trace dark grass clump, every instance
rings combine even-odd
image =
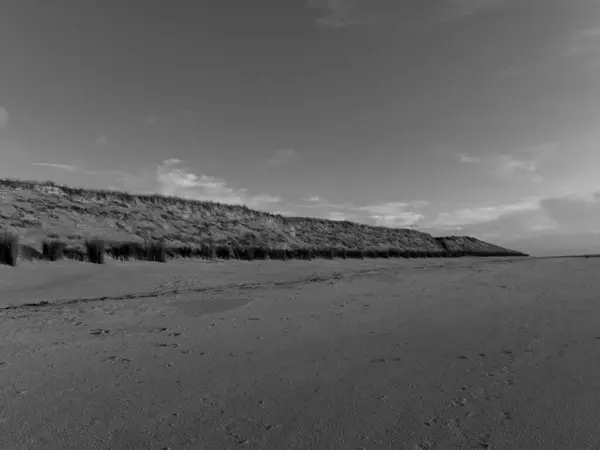
[[[86,259],[87,251],[81,248],[77,247],[70,246],[66,246],[63,251],[63,255],[66,259],[84,262]]]
[[[389,259],[390,257],[390,253],[389,249],[377,249],[376,252],[376,258]]]
[[[87,257],[88,261],[95,264],[105,264],[105,244],[103,240],[99,239],[93,239],[85,242]]]
[[[214,251],[216,258],[221,259],[228,260],[233,259],[234,256],[232,248],[228,245],[216,245]]]
[[[364,259],[365,257],[365,253],[364,249],[360,249],[358,248],[356,249],[352,249],[348,250],[348,258],[365,260]]]
[[[45,260],[52,261],[56,261],[60,260],[64,258],[65,243],[57,240],[44,240],[42,246],[42,253]]]
[[[123,242],[118,244],[107,247],[107,253],[112,257],[116,259],[127,261],[128,260],[146,260],[146,250],[143,244],[136,242]]]
[[[279,248],[275,248],[270,250],[270,259],[273,260],[277,260],[286,261],[288,258],[288,253],[285,249]]]
[[[256,247],[252,245],[248,245],[246,246],[242,246],[240,250],[240,259],[248,261],[254,261],[257,259],[261,259],[257,257]]]
[[[269,251],[267,247],[257,246],[253,248],[254,258],[256,260],[264,260],[268,259],[269,255]]]
[[[378,254],[376,250],[371,248],[365,250],[365,257],[368,258],[373,259],[378,257]]]
[[[215,260],[217,259],[217,247],[213,244],[204,244],[204,242],[201,246],[202,254],[204,259]]]
[[[145,246],[146,248],[146,260],[151,261],[165,263],[167,262],[167,247],[164,241],[148,241]]]
[[[19,253],[19,236],[13,233],[5,231],[0,237],[0,264],[4,264],[16,267]]]

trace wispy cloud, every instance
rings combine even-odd
[[[145,118],[144,121],[147,125],[153,125],[157,123],[161,120],[161,116],[157,115],[150,115]]]
[[[437,235],[457,234],[473,236],[515,249],[533,253],[543,253],[549,250],[568,251],[574,250],[574,246],[589,252],[593,246],[600,250],[600,244],[593,235],[596,230],[600,230],[600,192],[579,193],[545,198],[524,198],[513,203],[461,209],[456,211],[442,213],[424,226],[422,230]]]
[[[10,118],[10,115],[8,111],[5,107],[1,106],[0,107],[0,129],[6,127]]]
[[[411,29],[420,29],[456,21],[504,5],[507,0],[438,0],[425,6],[425,17],[411,17],[407,19],[392,6],[385,8],[385,3],[371,0],[307,0],[308,6],[319,11],[321,15],[316,19],[316,25],[322,28],[338,29],[363,24],[374,24],[385,16],[389,20],[395,18],[396,26],[405,27]]]
[[[304,208],[317,209],[328,210],[333,209],[338,210],[349,209],[347,210],[354,208],[350,203],[338,204],[334,203],[320,196],[316,195],[310,195],[304,199],[304,203],[296,205],[297,207]]]
[[[516,212],[540,209],[539,200],[527,198],[514,203],[472,208],[465,208],[450,212],[443,212],[437,215],[437,217],[425,225],[426,228],[445,229],[461,229],[462,227],[479,224],[496,220],[506,215],[512,214]]]
[[[195,174],[189,168],[185,167],[183,161],[174,158],[165,161],[157,167],[156,174],[160,192],[164,195],[175,196],[204,201],[210,201],[228,204],[246,205],[252,208],[262,208],[276,204],[281,201],[279,197],[267,194],[252,196],[248,195],[246,189],[237,189],[221,178],[202,174]]]
[[[268,194],[259,194],[259,195],[247,197],[245,204],[247,206],[250,208],[261,208],[267,205],[279,203],[282,201],[281,197]]]
[[[424,201],[400,202],[382,202],[364,205],[357,205],[350,203],[334,203],[318,195],[311,195],[303,200],[306,202],[295,206],[297,207],[319,211],[320,216],[323,216],[332,220],[350,220],[373,225],[393,227],[405,227],[414,224],[425,217],[420,210],[429,204]]]
[[[496,156],[492,161],[495,166],[496,174],[502,178],[513,179],[516,177],[523,177],[527,180],[534,182],[541,182],[544,178],[539,172],[540,165],[557,150],[557,146],[553,143],[524,148],[510,154],[501,154]]]
[[[32,163],[31,165],[35,166],[52,168],[57,169],[73,172],[79,171],[80,169],[78,166],[74,165],[65,164],[53,163]]]
[[[600,26],[577,31],[574,35],[571,43],[570,52],[574,54],[587,54],[591,52],[600,52]]]
[[[285,149],[277,151],[266,161],[269,166],[281,166],[286,164],[290,162],[299,156],[299,152],[294,149],[290,148],[289,149]]]
[[[110,145],[111,141],[109,139],[106,135],[99,135],[94,141],[94,145],[100,147],[105,147],[109,145]]]
[[[489,153],[482,156],[474,156],[459,152],[456,156],[460,162],[467,164],[479,164],[485,167],[501,179],[509,180],[522,179],[533,182],[541,182],[544,178],[539,172],[540,165],[557,150],[557,146],[553,143],[543,145],[523,148],[510,152],[503,153],[499,152],[495,153]]]
[[[435,22],[440,23],[446,23],[466,18],[482,12],[488,10],[499,7],[505,4],[507,0],[443,0],[435,14]]]
[[[363,7],[366,3],[366,0],[308,0],[308,6],[319,11],[321,15],[315,21],[316,25],[323,28],[342,28],[350,26],[369,22],[370,20],[364,13]]]
[[[334,212],[329,212],[328,217],[326,217],[330,220],[337,221],[348,221],[353,220],[354,216],[343,212],[337,211],[332,211]]]
[[[548,198],[540,200],[540,205],[550,219],[552,219],[562,227],[572,232],[590,232],[600,228],[600,191],[586,195],[578,194],[573,194],[555,198]]]
[[[462,153],[460,153],[456,155],[460,162],[467,164],[477,163],[481,161],[481,159],[477,157],[470,156],[466,154]]]
[[[414,210],[427,205],[427,202],[421,201],[415,202],[391,202],[379,203],[352,208],[356,211],[359,211],[367,214],[367,218],[372,220],[377,226],[402,227],[412,225],[424,218],[424,215]]]
[[[535,159],[520,159],[516,158],[512,155],[500,155],[495,159],[494,164],[496,165],[495,172],[500,178],[512,180],[518,177],[523,177],[533,182],[539,182],[543,181],[543,177],[537,172],[539,162]]]

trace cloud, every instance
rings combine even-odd
[[[247,198],[245,205],[251,208],[257,208],[264,207],[265,205],[277,203],[281,202],[283,200],[279,196],[275,196],[267,194],[262,194]]]
[[[460,153],[456,155],[460,162],[468,164],[477,163],[481,161],[481,159],[476,157],[473,157],[463,153]]]
[[[538,172],[540,166],[547,157],[551,156],[557,149],[557,145],[552,143],[542,145],[524,148],[510,154],[501,154],[494,158],[493,162],[496,166],[496,174],[502,178],[514,179],[516,177],[521,177],[534,182],[539,182],[543,181],[542,175]]]
[[[334,28],[334,29],[347,27],[354,25],[366,23],[370,21],[364,14],[364,8],[367,0],[307,0],[308,7],[319,10],[322,15],[315,20],[316,25],[322,28]]]
[[[428,203],[421,201],[416,202],[390,202],[373,204],[354,208],[355,211],[367,213],[367,218],[372,220],[377,226],[400,227],[404,227],[414,224],[424,218],[423,214],[415,212],[413,209],[425,206]]]
[[[435,14],[435,22],[440,23],[445,23],[463,19],[493,8],[501,7],[507,2],[504,0],[443,0]]]
[[[161,117],[157,115],[150,115],[145,118],[144,121],[147,125],[153,125],[157,123],[161,120]]]
[[[316,195],[310,195],[304,199],[304,203],[298,204],[294,206],[301,208],[320,209],[350,210],[354,206],[348,203],[340,204],[333,203],[326,199],[320,196]]]
[[[537,199],[523,199],[515,203],[473,208],[465,208],[450,212],[442,212],[433,220],[424,226],[427,228],[457,230],[465,227],[497,220],[502,217],[508,215],[518,212],[536,210],[540,208],[539,203]]]
[[[499,155],[495,160],[495,173],[501,178],[512,180],[518,177],[522,177],[530,180],[534,182],[539,182],[543,181],[543,177],[537,173],[539,162],[535,159],[518,159],[511,155]]]
[[[174,196],[204,201],[210,201],[228,204],[246,205],[252,208],[260,208],[278,203],[281,198],[267,194],[262,194],[254,196],[249,196],[246,189],[237,189],[227,183],[224,179],[203,174],[198,175],[190,171],[187,167],[183,166],[184,162],[178,159],[174,158],[165,161],[157,167],[156,175],[159,186],[160,193],[169,196]]]
[[[328,218],[329,220],[338,221],[347,221],[352,220],[353,216],[342,212],[336,211],[329,213]]]
[[[557,146],[553,142],[548,144],[518,149],[509,153],[494,153],[476,157],[461,152],[456,155],[460,162],[467,164],[480,164],[488,169],[498,177],[505,180],[510,180],[521,179],[533,182],[540,182],[544,180],[543,176],[539,172],[540,165],[557,150]]]
[[[58,169],[73,172],[81,170],[78,166],[74,165],[63,164],[53,163],[33,163],[30,165],[41,167],[45,167]]]
[[[600,242],[594,235],[600,228],[600,191],[585,194],[581,193],[545,198],[526,198],[513,203],[474,208],[469,208],[439,214],[435,219],[424,225],[421,230],[437,235],[459,234],[472,236],[511,248],[535,254],[554,254],[575,252],[584,253],[593,247],[600,252]]]
[[[267,164],[271,166],[281,166],[286,164],[290,162],[300,154],[294,149],[289,148],[289,149],[280,150],[276,152],[267,160]]]
[[[574,54],[587,54],[591,52],[600,52],[600,25],[598,27],[580,30],[574,34],[571,43],[570,52]]]
[[[111,143],[109,139],[106,135],[99,135],[94,141],[94,145],[95,145],[99,147],[105,147],[109,145]]]
[[[0,107],[0,129],[6,127],[10,118],[10,115],[8,111],[5,107],[1,106]]]
[[[408,29],[421,29],[436,26],[455,21],[504,5],[507,0],[439,0],[427,3],[421,0],[413,0],[413,4],[426,3],[424,8],[425,16],[417,17],[407,17],[392,6],[394,2],[389,2],[390,8],[383,8],[384,2],[372,0],[306,0],[309,7],[320,11],[321,15],[314,21],[320,28],[337,29],[363,24],[374,24],[384,18],[393,18],[395,26]],[[409,10],[413,7],[407,2],[402,3],[397,1],[398,6],[406,6]]]
[[[405,227],[413,224],[424,218],[422,213],[415,211],[428,205],[426,201],[398,202],[383,202],[370,204],[359,206],[354,204],[348,203],[339,204],[331,202],[318,195],[311,195],[304,199],[305,203],[297,205],[295,207],[317,210],[321,210],[320,215],[333,220],[350,220],[362,223],[381,226],[394,227]]]
[[[562,228],[571,232],[590,232],[594,230],[600,229],[600,191],[587,196],[577,195],[572,195],[555,198],[548,198],[541,200],[540,205],[548,217],[556,223]]]

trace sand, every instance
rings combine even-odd
[[[463,258],[450,260],[231,262],[174,261],[167,264],[132,262],[97,266],[73,262],[25,263],[16,268],[0,267],[0,449],[13,449],[481,449],[600,449],[600,301],[600,259],[485,259]]]

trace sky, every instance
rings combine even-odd
[[[420,230],[436,235],[468,235],[536,255],[600,252],[600,0],[151,0],[0,0],[0,177],[55,181],[67,185],[169,195],[236,204],[289,216],[309,216]]]

